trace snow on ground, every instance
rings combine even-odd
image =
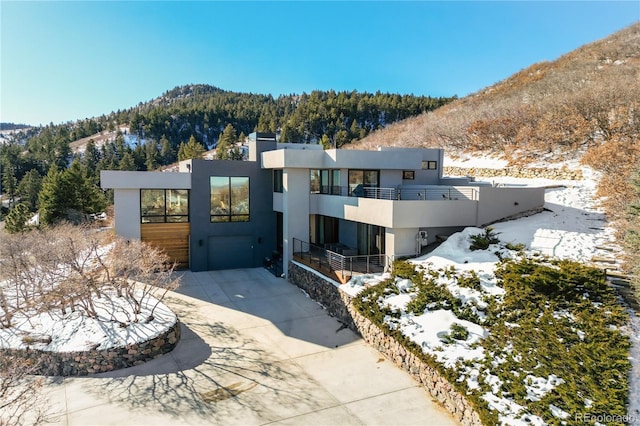
[[[445,153],[444,165],[448,167],[475,168],[479,168],[502,169],[508,165],[508,161],[498,157],[480,157],[465,153],[461,153],[460,155],[454,158]]]
[[[458,360],[478,360],[484,357],[484,349],[480,347],[473,348],[473,344],[487,335],[486,329],[475,323],[459,319],[449,310],[439,309],[441,310],[427,311],[423,315],[403,314],[401,318],[392,324],[398,324],[403,334],[422,347],[423,351],[434,355],[436,359],[447,367],[452,368]],[[468,330],[469,336],[465,341],[454,340],[450,343],[446,343],[441,339],[447,334],[454,323],[464,327]]]
[[[341,289],[351,296],[355,296],[365,287],[374,285],[383,281],[390,278],[391,276],[388,272],[383,274],[366,274],[353,276],[350,281],[345,284],[340,286]]]
[[[29,348],[55,352],[73,352],[94,349],[100,350],[126,346],[134,343],[147,341],[159,335],[175,324],[177,318],[169,308],[152,297],[145,297],[139,314],[134,314],[134,305],[125,298],[106,294],[102,297],[93,299],[99,316],[95,318],[85,315],[80,311],[62,313],[60,310],[37,314],[18,314],[13,318],[14,328],[0,328],[0,347],[19,349]],[[130,321],[137,316],[140,320],[136,322]],[[153,320],[147,322],[147,319],[153,315]]]
[[[19,289],[4,282],[0,282],[3,300],[13,307],[22,305],[22,309],[16,309],[11,318],[11,327],[0,327],[0,348],[24,349],[29,348],[55,352],[71,352],[122,347],[135,343],[146,342],[161,334],[175,324],[177,317],[169,308],[152,295],[155,291],[142,283],[134,284],[132,296],[127,296],[125,291],[119,298],[114,289],[101,289],[99,297],[94,291],[91,300],[96,316],[86,314],[91,310],[82,307],[89,304],[87,300],[75,300],[74,309],[55,300],[56,307],[43,312],[41,307],[30,307],[18,294],[22,291],[36,291],[27,286]],[[79,255],[79,261],[89,268],[98,266],[97,256],[104,257],[113,247],[112,243],[97,248],[95,253],[83,254]],[[33,276],[40,276],[40,285],[58,286],[59,282],[54,281],[48,284],[50,275],[41,275],[36,267]],[[65,276],[65,266],[60,266],[58,273],[52,276]],[[4,315],[4,311],[0,307],[0,315]],[[60,306],[65,306],[64,312]]]
[[[525,251],[531,254],[538,253],[552,257],[588,263],[595,257],[614,257],[611,251],[603,250],[603,246],[619,250],[615,243],[614,230],[608,226],[602,210],[598,207],[595,195],[598,174],[587,168],[582,168],[584,180],[579,181],[498,177],[491,179],[492,183],[507,186],[546,186],[545,211],[531,216],[491,225],[502,243],[525,244]],[[471,359],[482,356],[482,349],[470,348],[471,342],[480,339],[485,333],[481,326],[458,319],[451,311],[437,310],[418,315],[403,313],[399,319],[387,318],[391,327],[400,327],[405,335],[446,365],[453,365],[457,359]],[[467,228],[451,237],[428,255],[411,260],[421,268],[433,270],[455,268],[457,273],[475,271],[480,280],[483,291],[498,296],[504,291],[497,286],[494,274],[495,265],[498,259],[494,249],[475,251],[469,250],[469,236],[484,232],[477,228]],[[631,338],[634,346],[631,351],[632,365],[629,414],[638,417],[640,413],[640,327],[640,319],[632,312]],[[489,393],[482,397],[500,412],[500,419],[503,424],[544,424],[541,418],[529,414],[511,400]],[[556,377],[541,378],[530,376],[527,383],[532,399],[538,398],[561,382],[562,378]],[[366,286],[382,281],[389,276],[371,275],[356,277],[340,287],[353,296]],[[448,161],[448,166],[502,168],[507,162],[494,158],[479,160],[461,158]],[[443,344],[440,338],[454,322],[466,326],[471,333],[468,341]],[[446,281],[441,275],[440,282],[448,286],[449,290],[464,302],[474,299],[474,290],[457,287],[452,280]],[[384,301],[394,308],[406,307],[411,295],[402,293]],[[479,374],[478,370],[465,373],[468,385],[473,388]],[[552,414],[559,419],[564,419],[567,413],[556,407],[550,407]]]

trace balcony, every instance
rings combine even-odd
[[[478,189],[475,187],[459,187],[434,185],[420,186],[403,186],[396,188],[367,187],[359,185],[355,187],[329,186],[323,186],[315,190],[312,188],[311,193],[316,194],[346,196],[388,200],[469,200],[478,201]]]
[[[373,255],[346,255],[300,240],[293,238],[293,258],[332,279],[336,279],[343,284],[349,281],[352,276],[370,273],[383,273],[389,263],[385,254]]]

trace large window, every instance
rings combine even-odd
[[[375,188],[379,187],[379,170],[362,170],[350,169],[348,174],[349,184],[349,195],[358,196],[364,196],[364,188]]]
[[[210,186],[211,208],[210,207],[211,222],[244,222],[249,221],[249,177],[228,177],[212,176],[210,179]]]
[[[340,194],[340,169],[324,169],[320,170],[316,169],[310,169],[310,193],[316,193],[338,195]]]
[[[273,172],[273,191],[278,193],[282,193],[283,191],[283,170],[281,169],[274,169]]]
[[[141,223],[166,223],[189,222],[189,190],[183,189],[141,189]]]

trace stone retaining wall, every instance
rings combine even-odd
[[[570,169],[565,167],[561,168],[539,168],[517,167],[507,167],[499,169],[489,168],[473,168],[451,167],[443,167],[443,175],[448,176],[461,176],[484,177],[496,177],[507,176],[519,178],[543,178],[555,180],[582,180],[583,176],[580,169]]]
[[[480,418],[471,405],[452,385],[435,370],[417,356],[406,349],[392,337],[387,335],[367,318],[356,311],[351,302],[352,298],[327,279],[320,274],[307,269],[294,262],[290,262],[288,269],[288,280],[309,294],[311,298],[325,306],[329,312],[362,336],[365,341],[407,372],[417,381],[459,421],[466,426],[477,426],[482,425]]]
[[[34,374],[49,376],[78,376],[115,370],[142,364],[147,361],[158,357],[172,350],[181,338],[180,323],[177,319],[175,324],[160,335],[148,341],[123,347],[100,350],[91,350],[80,352],[53,352],[36,349],[0,349],[0,356],[12,356],[32,361],[36,367]]]
[[[298,265],[297,263],[290,262],[288,270],[288,280],[303,290],[314,300],[322,304],[332,316],[336,317],[342,323],[355,332],[359,332],[354,322],[348,307],[351,306],[351,297],[337,287],[337,283],[333,284],[319,273]]]

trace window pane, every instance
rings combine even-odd
[[[349,186],[356,186],[356,185],[364,183],[364,171],[360,170],[349,170]]]
[[[188,194],[188,190],[179,189],[171,189],[166,191],[167,203],[167,215],[183,215],[187,216],[189,213],[189,208],[188,203],[189,199]]]
[[[378,171],[376,170],[366,170],[368,171],[364,171],[364,182],[365,186],[372,187],[377,187],[378,185]]]
[[[360,170],[349,170],[348,174],[349,186],[349,195],[353,195],[359,196],[363,195],[361,187],[362,188],[364,181],[364,171]],[[354,190],[356,193],[354,194]]]
[[[231,217],[231,221],[234,222],[248,222],[249,220],[249,215],[234,215],[232,216]]]
[[[165,213],[165,191],[161,189],[142,189],[141,192],[141,216],[163,216]]]
[[[167,222],[170,223],[185,223],[189,222],[189,220],[188,216],[167,216]]]
[[[229,177],[222,177],[212,176],[210,179],[211,208],[210,215],[228,215],[230,212],[229,183]]]
[[[331,184],[332,186],[331,193],[335,195],[341,194],[340,193],[340,184],[341,186],[340,177],[340,170],[336,169],[332,170],[332,180]]]
[[[230,217],[228,215],[220,216],[213,216],[212,214],[211,218],[211,222],[228,222],[230,221]]]
[[[276,192],[282,193],[283,191],[283,170],[281,169],[277,169],[273,170],[273,191]]]
[[[231,214],[236,215],[240,214],[249,215],[249,177],[230,177],[231,187]]]
[[[314,169],[310,170],[310,192],[312,193],[316,193],[320,192],[320,171],[318,170],[312,170]]]
[[[165,218],[165,216],[143,216],[141,222],[144,223],[163,223]]]
[[[334,170],[332,170],[332,185],[335,186],[340,186],[340,170],[336,169]]]
[[[323,194],[328,194],[329,192],[329,170],[325,169],[320,171],[320,185],[321,183],[320,192]]]

